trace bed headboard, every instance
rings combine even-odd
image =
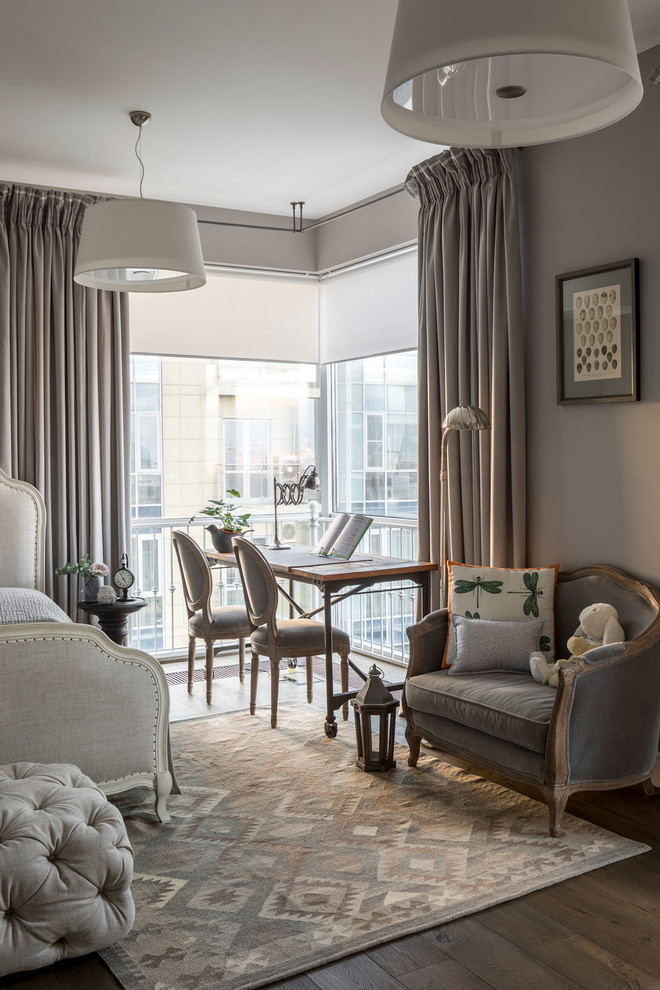
[[[12,479],[0,469],[0,587],[16,587],[33,588],[43,592],[45,588],[45,543],[46,509],[41,493],[28,483]]]

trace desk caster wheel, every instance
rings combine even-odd
[[[325,735],[331,739],[335,738],[337,735],[338,727],[336,722],[330,722],[326,719],[324,726]]]

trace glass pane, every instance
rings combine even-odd
[[[160,411],[160,386],[157,384],[135,384],[135,409],[139,411]]]
[[[139,428],[140,448],[139,453],[140,465],[140,469],[150,471],[156,469],[159,463],[158,434],[158,422],[155,416],[139,416]]]
[[[368,511],[373,514],[414,518],[416,514],[417,422],[417,352],[412,351],[341,363],[333,368],[335,424],[334,447],[336,498],[334,508],[339,511]],[[390,471],[412,473],[410,482],[373,481],[375,469],[386,469]],[[337,382],[350,380],[350,407],[341,407],[345,394],[343,388],[337,388]],[[346,467],[351,468],[350,495],[347,490]],[[350,415],[350,436],[346,436],[345,415]],[[361,473],[367,468],[369,480]]]
[[[371,411],[381,411],[385,409],[385,386],[381,385],[365,385],[365,409]]]

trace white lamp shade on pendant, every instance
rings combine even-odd
[[[92,204],[85,212],[74,273],[74,281],[93,288],[120,291],[155,292],[176,291],[196,288],[205,284],[206,277],[195,211],[181,204],[143,199],[113,200]]]
[[[514,147],[555,141],[595,131],[624,117],[638,105],[643,92],[627,0],[399,0],[381,111],[388,125],[408,136],[433,143],[463,147]]]

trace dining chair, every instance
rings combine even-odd
[[[306,663],[307,703],[313,701],[313,656],[320,654],[325,655],[326,645],[324,624],[308,618],[277,620],[278,585],[272,568],[258,547],[241,537],[234,537],[232,541],[243,588],[246,607],[251,629],[251,648],[250,715],[255,714],[260,656],[268,657],[271,671],[271,727],[276,728],[279,684],[279,661],[284,658],[293,659],[305,657]],[[340,676],[342,693],[348,691],[348,657],[350,650],[350,637],[341,629],[332,627],[332,650],[340,656]],[[343,707],[343,718],[348,718],[347,702]]]
[[[192,694],[196,646],[196,639],[203,639],[206,645],[206,665],[205,672],[207,705],[211,703],[214,662],[214,643],[220,640],[239,639],[239,681],[244,682],[245,652],[245,640],[250,634],[251,628],[245,608],[241,606],[225,606],[213,608],[211,601],[213,586],[213,578],[208,560],[195,540],[182,531],[173,530],[172,539],[180,569],[185,603],[188,615],[188,692]]]

